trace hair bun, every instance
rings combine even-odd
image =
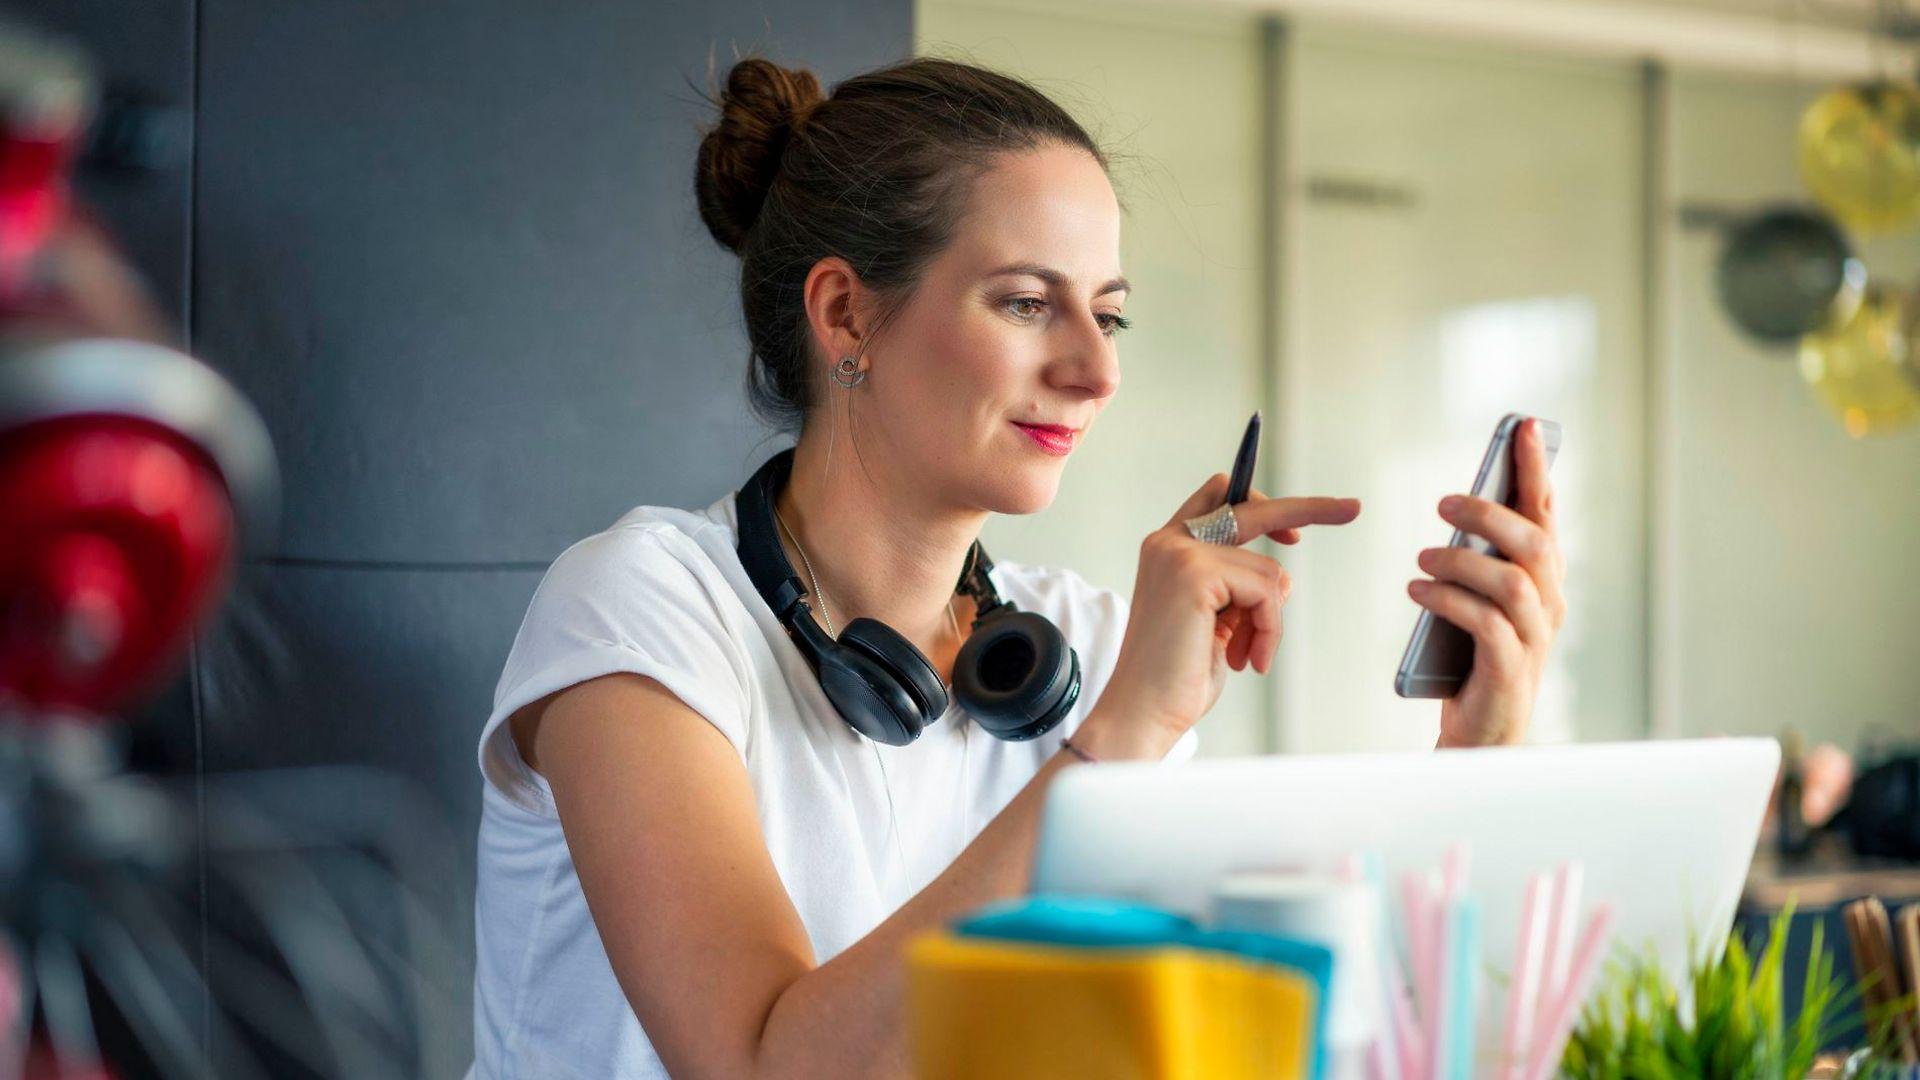
[[[752,58],[737,62],[729,72],[718,102],[720,121],[704,135],[697,154],[695,185],[699,213],[717,242],[738,254],[765,200],[790,137],[824,99],[818,79],[806,69],[787,69],[763,59]]]

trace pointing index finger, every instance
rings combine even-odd
[[[1236,543],[1245,543],[1255,537],[1282,530],[1296,529],[1308,525],[1334,525],[1350,523],[1359,515],[1361,508],[1360,500],[1353,498],[1315,497],[1260,498],[1255,497],[1234,507],[1234,515],[1239,527]]]

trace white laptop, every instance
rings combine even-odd
[[[1719,948],[1730,928],[1779,762],[1778,744],[1772,739],[1727,738],[1407,753],[1200,759],[1179,765],[1119,762],[1064,771],[1048,796],[1032,885],[1034,892],[1090,893],[1131,898],[1207,918],[1213,882],[1230,869],[1283,869],[1334,873],[1348,853],[1373,852],[1383,861],[1397,925],[1400,877],[1409,869],[1438,869],[1452,841],[1470,845],[1469,891],[1481,899],[1485,963],[1503,979],[1511,966],[1527,877],[1575,857],[1584,864],[1584,912],[1603,899],[1615,909],[1614,944],[1650,944],[1671,976],[1683,971],[1692,932],[1696,949]]]

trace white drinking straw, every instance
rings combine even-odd
[[[1422,1057],[1422,1035],[1413,1011],[1406,973],[1389,941],[1384,953],[1388,981],[1390,1014],[1398,1055],[1400,1073],[1404,1077],[1418,1076]]]
[[[1536,1020],[1547,1012],[1551,1004],[1549,996],[1565,985],[1579,924],[1583,878],[1583,864],[1576,860],[1560,864],[1556,872],[1552,906],[1547,930],[1548,950],[1539,985],[1535,1012]]]
[[[1412,1034],[1406,996],[1405,978],[1391,931],[1389,904],[1379,861],[1374,857],[1365,864],[1365,879],[1373,888],[1378,901],[1376,964],[1380,996],[1380,1028],[1372,1049],[1383,1059],[1378,1068],[1383,1080],[1405,1080]]]
[[[1402,964],[1390,930],[1387,906],[1384,902],[1383,874],[1376,863],[1368,869],[1383,897],[1381,943],[1378,957],[1381,969],[1380,984],[1384,995],[1386,1034],[1391,1035],[1394,1066],[1399,1076],[1411,1080],[1422,1074],[1421,1033],[1411,1000],[1407,970]],[[1408,962],[1412,963],[1414,952],[1412,927],[1414,918],[1408,914]]]
[[[1375,1004],[1379,1011],[1376,1035],[1367,1048],[1369,1073],[1376,1080],[1403,1080],[1402,1018],[1395,1000],[1396,988],[1402,980],[1391,934],[1386,891],[1378,857],[1374,854],[1349,853],[1340,864],[1339,877],[1348,882],[1366,885],[1372,889],[1377,901],[1377,916],[1374,927],[1376,972],[1379,988],[1378,1000]]]
[[[1509,997],[1503,1045],[1503,1055],[1498,1065],[1500,1080],[1518,1080],[1529,1059],[1526,1035],[1533,1022],[1545,935],[1546,896],[1549,878],[1537,873],[1527,880],[1515,960],[1509,983]]]

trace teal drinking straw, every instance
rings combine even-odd
[[[1476,899],[1463,897],[1451,904],[1446,979],[1449,1009],[1445,1021],[1449,1026],[1446,1044],[1449,1054],[1449,1076],[1457,1080],[1471,1080],[1474,1074],[1476,1019],[1480,925],[1480,908]]]

